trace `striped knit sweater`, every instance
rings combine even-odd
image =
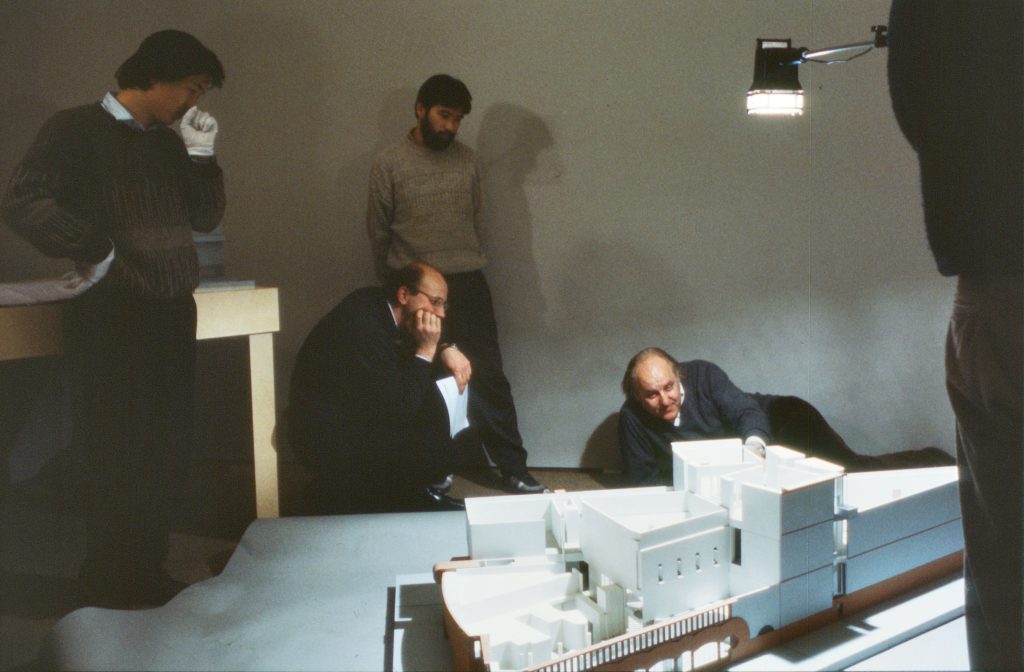
[[[407,137],[398,143],[384,150],[376,157],[370,176],[367,227],[377,274],[383,281],[388,269],[399,269],[414,260],[427,262],[446,274],[478,270],[484,266],[486,259],[480,243],[480,228],[482,217],[482,198],[479,174],[473,150],[455,140],[442,152],[418,145]]]
[[[22,163],[14,171],[0,205],[0,214],[11,228],[45,254],[90,263],[102,260],[114,245],[115,259],[105,280],[126,295],[143,298],[184,296],[192,292],[198,281],[198,263],[191,230],[210,231],[221,221],[225,202],[221,169],[214,162],[198,163],[190,159],[180,138],[170,129],[162,126],[145,132],[117,121],[97,103],[58,112],[44,125]]]

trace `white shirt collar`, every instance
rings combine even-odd
[[[146,130],[120,102],[113,93],[108,92],[101,102],[102,107],[116,120],[139,130]]]
[[[682,408],[685,397],[685,390],[681,382],[679,383],[680,391],[680,406],[679,411],[676,417],[673,422],[673,426],[677,427],[681,426],[681,422]]]

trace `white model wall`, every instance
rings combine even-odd
[[[869,38],[871,25],[886,22],[889,2],[821,0],[540,1],[271,1],[227,2],[9,0],[0,4],[0,91],[0,173],[7,176],[44,120],[58,109],[95,100],[113,85],[113,71],[147,33],[170,26],[192,31],[219,54],[227,70],[226,86],[203,103],[220,121],[219,156],[226,173],[229,207],[225,223],[227,272],[281,288],[282,326],[276,345],[281,406],[296,352],[312,325],[347,291],[374,282],[363,221],[371,155],[410,128],[415,87],[433,72],[449,71],[467,81],[476,104],[460,136],[480,152],[487,205],[488,276],[493,289],[506,363],[532,465],[617,467],[613,416],[622,400],[617,384],[627,359],[642,346],[659,345],[681,357],[717,361],[747,390],[799,394],[817,405],[856,449],[874,453],[926,444],[953,447],[952,424],[943,388],[942,344],[953,284],[935,274],[923,233],[914,155],[895,126],[886,91],[885,52],[873,53],[845,66],[804,66],[799,76],[808,93],[808,116],[790,120],[749,120],[743,110],[756,37],[787,37],[812,49]],[[37,277],[63,270],[5,231],[0,233],[0,281]]]

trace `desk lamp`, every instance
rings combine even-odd
[[[882,24],[870,27],[875,36],[872,41],[827,48],[813,51],[801,47],[793,48],[790,39],[768,39],[758,38],[755,59],[754,81],[747,93],[746,106],[748,115],[779,115],[798,116],[804,113],[804,92],[797,77],[799,65],[808,62],[831,64],[850,61],[875,48],[887,47],[887,27]],[[850,52],[857,52],[845,57]]]

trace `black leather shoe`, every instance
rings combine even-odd
[[[452,497],[432,486],[425,487],[425,494],[432,510],[465,510],[465,501],[461,498]]]
[[[524,471],[520,474],[503,474],[502,479],[502,483],[506,490],[514,493],[525,494],[536,494],[550,492],[548,488],[535,480],[529,473]]]
[[[445,479],[435,484],[430,484],[430,488],[437,491],[442,494],[448,493],[453,483],[454,478],[453,474],[448,474]]]

